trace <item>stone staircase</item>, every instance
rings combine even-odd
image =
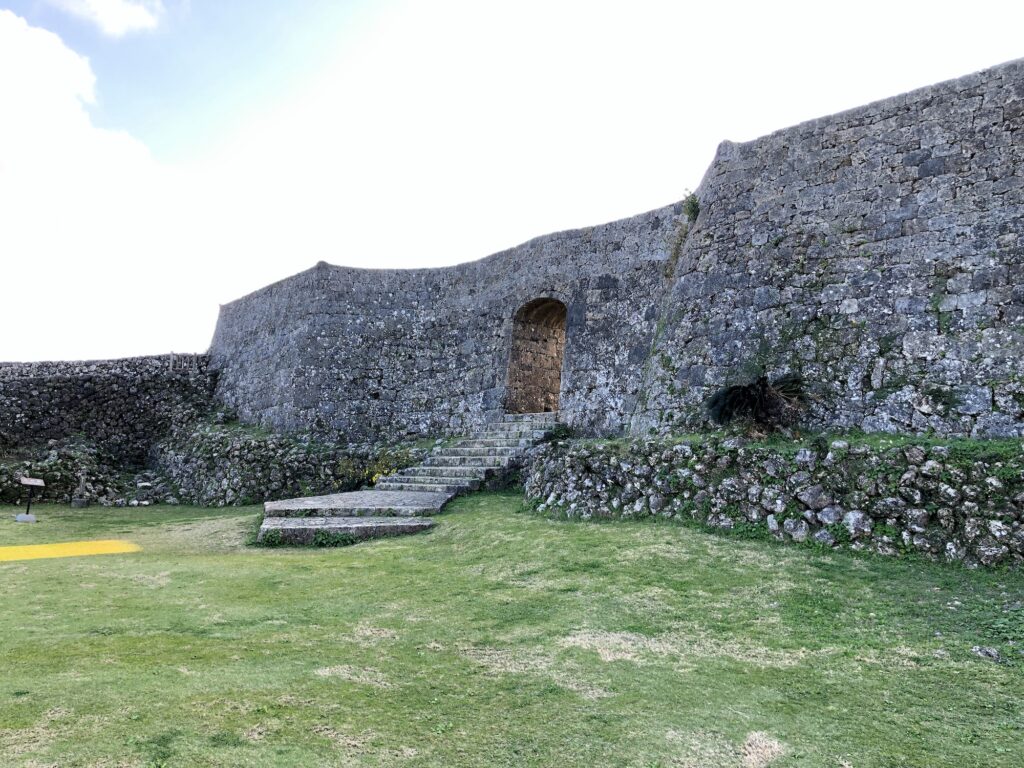
[[[384,536],[413,533],[431,528],[435,523],[430,517],[440,511],[448,501],[461,494],[477,490],[507,471],[511,463],[551,433],[557,423],[557,413],[507,414],[501,420],[489,423],[476,433],[435,448],[420,465],[404,469],[400,473],[379,479],[372,489],[330,495],[265,502],[265,516],[256,540],[262,543],[296,544],[343,543]]]

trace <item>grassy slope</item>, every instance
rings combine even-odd
[[[124,536],[144,546],[140,554],[0,564],[0,765],[334,766],[353,765],[450,766],[1018,766],[1024,763],[1024,659],[1009,642],[1022,640],[1024,574],[968,572],[954,567],[787,547],[654,523],[561,523],[521,513],[517,496],[479,494],[453,504],[434,533],[334,550],[260,550],[240,546],[256,510],[71,510],[43,506],[36,527],[0,520],[0,545]],[[1014,660],[999,665],[970,653],[975,644],[997,646]],[[776,740],[786,751],[770,763]]]

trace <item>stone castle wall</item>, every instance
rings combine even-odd
[[[703,423],[702,403],[718,386],[749,381],[759,368],[777,375],[795,371],[816,384],[814,421],[825,426],[954,435],[1009,436],[1024,434],[1024,149],[1024,60],[794,127],[745,144],[723,143],[698,192],[702,210],[682,249],[645,389],[647,399],[632,422],[634,433],[669,432],[693,428]]]
[[[62,440],[79,436],[100,445],[117,460],[136,465],[143,464],[150,446],[169,432],[173,426],[186,424],[213,406],[214,378],[208,369],[208,358],[203,355],[163,355],[103,361],[23,363],[0,363],[0,452],[10,452],[38,446],[50,440]]]
[[[217,395],[250,421],[285,430],[316,429],[359,437],[461,432],[477,424],[506,405],[513,318],[523,304],[542,297],[558,298],[569,307],[560,406],[563,419],[584,434],[672,432],[703,425],[705,399],[720,385],[750,381],[761,369],[775,375],[799,371],[813,386],[812,422],[828,427],[983,436],[1024,435],[1024,104],[1024,62],[1020,61],[784,130],[746,144],[723,143],[697,194],[701,213],[688,231],[681,204],[603,226],[543,237],[480,261],[444,269],[399,271],[358,270],[322,265],[223,307],[211,352],[220,380]]]
[[[505,408],[514,316],[523,305],[538,298],[558,299],[568,308],[560,404],[562,415],[585,433],[620,431],[635,409],[643,372],[657,325],[659,299],[667,286],[665,272],[682,209],[678,205],[607,225],[543,237],[483,260],[442,269],[406,270],[363,270],[321,265],[223,307],[211,349],[212,364],[219,374],[218,396],[245,421],[288,431],[327,432],[353,439],[461,433]]]
[[[206,355],[163,355],[115,360],[78,362],[0,363],[0,503],[26,503],[27,489],[18,482],[25,475],[44,479],[45,489],[35,493],[36,500],[114,505],[162,503],[188,503],[219,506],[352,489],[421,458],[422,450],[413,446],[355,445],[312,440],[306,435],[278,435],[233,423],[214,400],[215,378]]]
[[[752,380],[762,369],[772,375],[799,371],[812,387],[811,422],[823,427],[979,436],[1024,435],[1024,168],[1024,62],[1019,61],[739,144],[724,142],[697,193],[701,212],[691,225],[679,204],[609,224],[546,236],[482,260],[439,270],[360,270],[321,264],[223,307],[209,355],[167,377],[167,364],[155,358],[95,363],[0,364],[0,449],[86,432],[132,461],[170,424],[175,409],[201,407],[217,374],[216,397],[247,421],[281,431],[322,433],[333,439],[378,440],[466,432],[510,405],[510,365],[545,356],[513,343],[516,312],[537,299],[558,299],[567,309],[559,407],[563,419],[584,435],[671,433],[705,425],[704,401],[717,387]]]

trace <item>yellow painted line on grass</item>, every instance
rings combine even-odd
[[[72,557],[124,553],[128,553],[141,551],[141,547],[131,542],[123,540],[97,540],[35,545],[7,546],[0,548],[0,562],[7,561]]]

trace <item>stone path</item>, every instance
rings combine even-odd
[[[320,537],[357,540],[412,533],[432,528],[434,521],[429,517],[439,512],[455,496],[478,489],[494,476],[506,471],[512,461],[548,435],[557,423],[555,413],[508,414],[498,421],[489,423],[472,435],[434,449],[422,464],[380,479],[373,489],[344,493],[267,502],[264,506],[265,515],[258,537],[261,542],[273,539],[285,544],[310,544]]]

